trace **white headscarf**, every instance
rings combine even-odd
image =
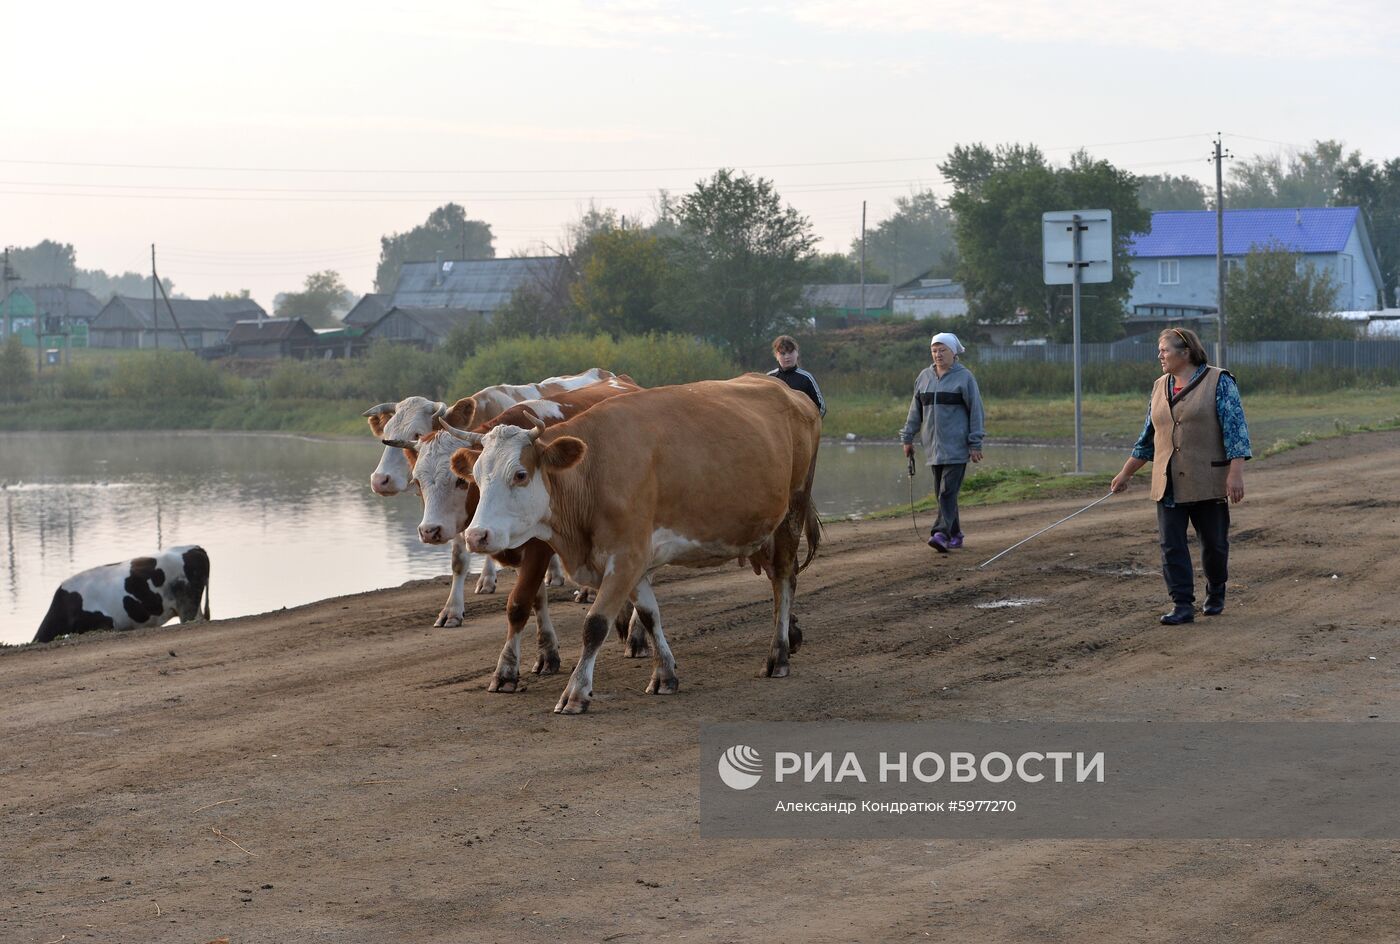
[[[932,337],[930,344],[942,343],[946,346],[956,355],[964,354],[965,348],[954,333],[948,332],[941,332]]]

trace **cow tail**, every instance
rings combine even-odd
[[[801,573],[811,562],[817,554],[821,541],[822,527],[818,513],[809,494],[803,528],[808,547],[807,556],[796,572]]]
[[[800,574],[810,564],[817,554],[821,541],[822,527],[812,494],[812,486],[815,474],[817,458],[814,452],[805,484],[803,497],[805,509],[804,513],[803,532],[807,541],[807,556],[797,570]]]
[[[211,621],[210,604],[210,583],[206,580],[203,596],[203,608],[201,614],[204,621]]]

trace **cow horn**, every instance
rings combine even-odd
[[[448,407],[446,403],[437,400],[434,404],[434,412],[433,417],[436,419],[445,417],[448,411]]]
[[[403,449],[416,447],[416,443],[398,439],[384,439],[380,441],[386,446],[393,448],[398,448]]]
[[[450,435],[471,445],[480,445],[483,435],[475,432],[461,430],[448,423],[440,416],[435,416],[435,424],[442,430]]]
[[[362,415],[364,418],[387,413],[393,415],[396,411],[397,407],[397,403],[381,403],[365,411]]]
[[[529,417],[535,428],[526,432],[531,442],[536,441],[541,433],[546,429],[544,422],[532,412],[528,409],[524,411]]]

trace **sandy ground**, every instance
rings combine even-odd
[[[767,648],[768,584],[740,569],[666,572],[657,587],[682,678],[676,697],[645,696],[648,661],[623,659],[615,641],[600,658],[592,710],[582,718],[552,715],[564,676],[530,680],[513,696],[484,691],[502,636],[504,595],[470,598],[462,629],[430,629],[445,593],[445,578],[249,618],[18,649],[0,655],[0,891],[0,940],[20,944],[91,940],[119,942],[486,941],[1400,941],[1400,841],[714,841],[698,837],[698,724],[753,719],[1400,720],[1396,589],[1400,584],[1400,436],[1389,432],[1324,442],[1250,467],[1247,501],[1234,512],[1231,598],[1226,616],[1173,630],[1155,624],[1165,604],[1144,472],[1133,489],[980,572],[975,564],[1081,503],[1054,502],[968,511],[969,549],[941,558],[920,543],[907,520],[836,524],[798,591],[806,642],[787,680],[758,678]],[[581,609],[555,591],[567,671],[576,653]],[[973,607],[1007,597],[1043,597],[1045,604],[1014,612]]]

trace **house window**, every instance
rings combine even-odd
[[[1227,258],[1225,261],[1225,273],[1227,278],[1236,272],[1242,270],[1243,266],[1243,260],[1235,258]]]
[[[1163,260],[1159,260],[1159,284],[1164,285],[1172,285],[1179,284],[1179,261],[1174,259],[1167,259]]]
[[[1353,272],[1353,258],[1348,254],[1341,254],[1339,257],[1339,268],[1340,280],[1344,283],[1348,283],[1352,282]]]

